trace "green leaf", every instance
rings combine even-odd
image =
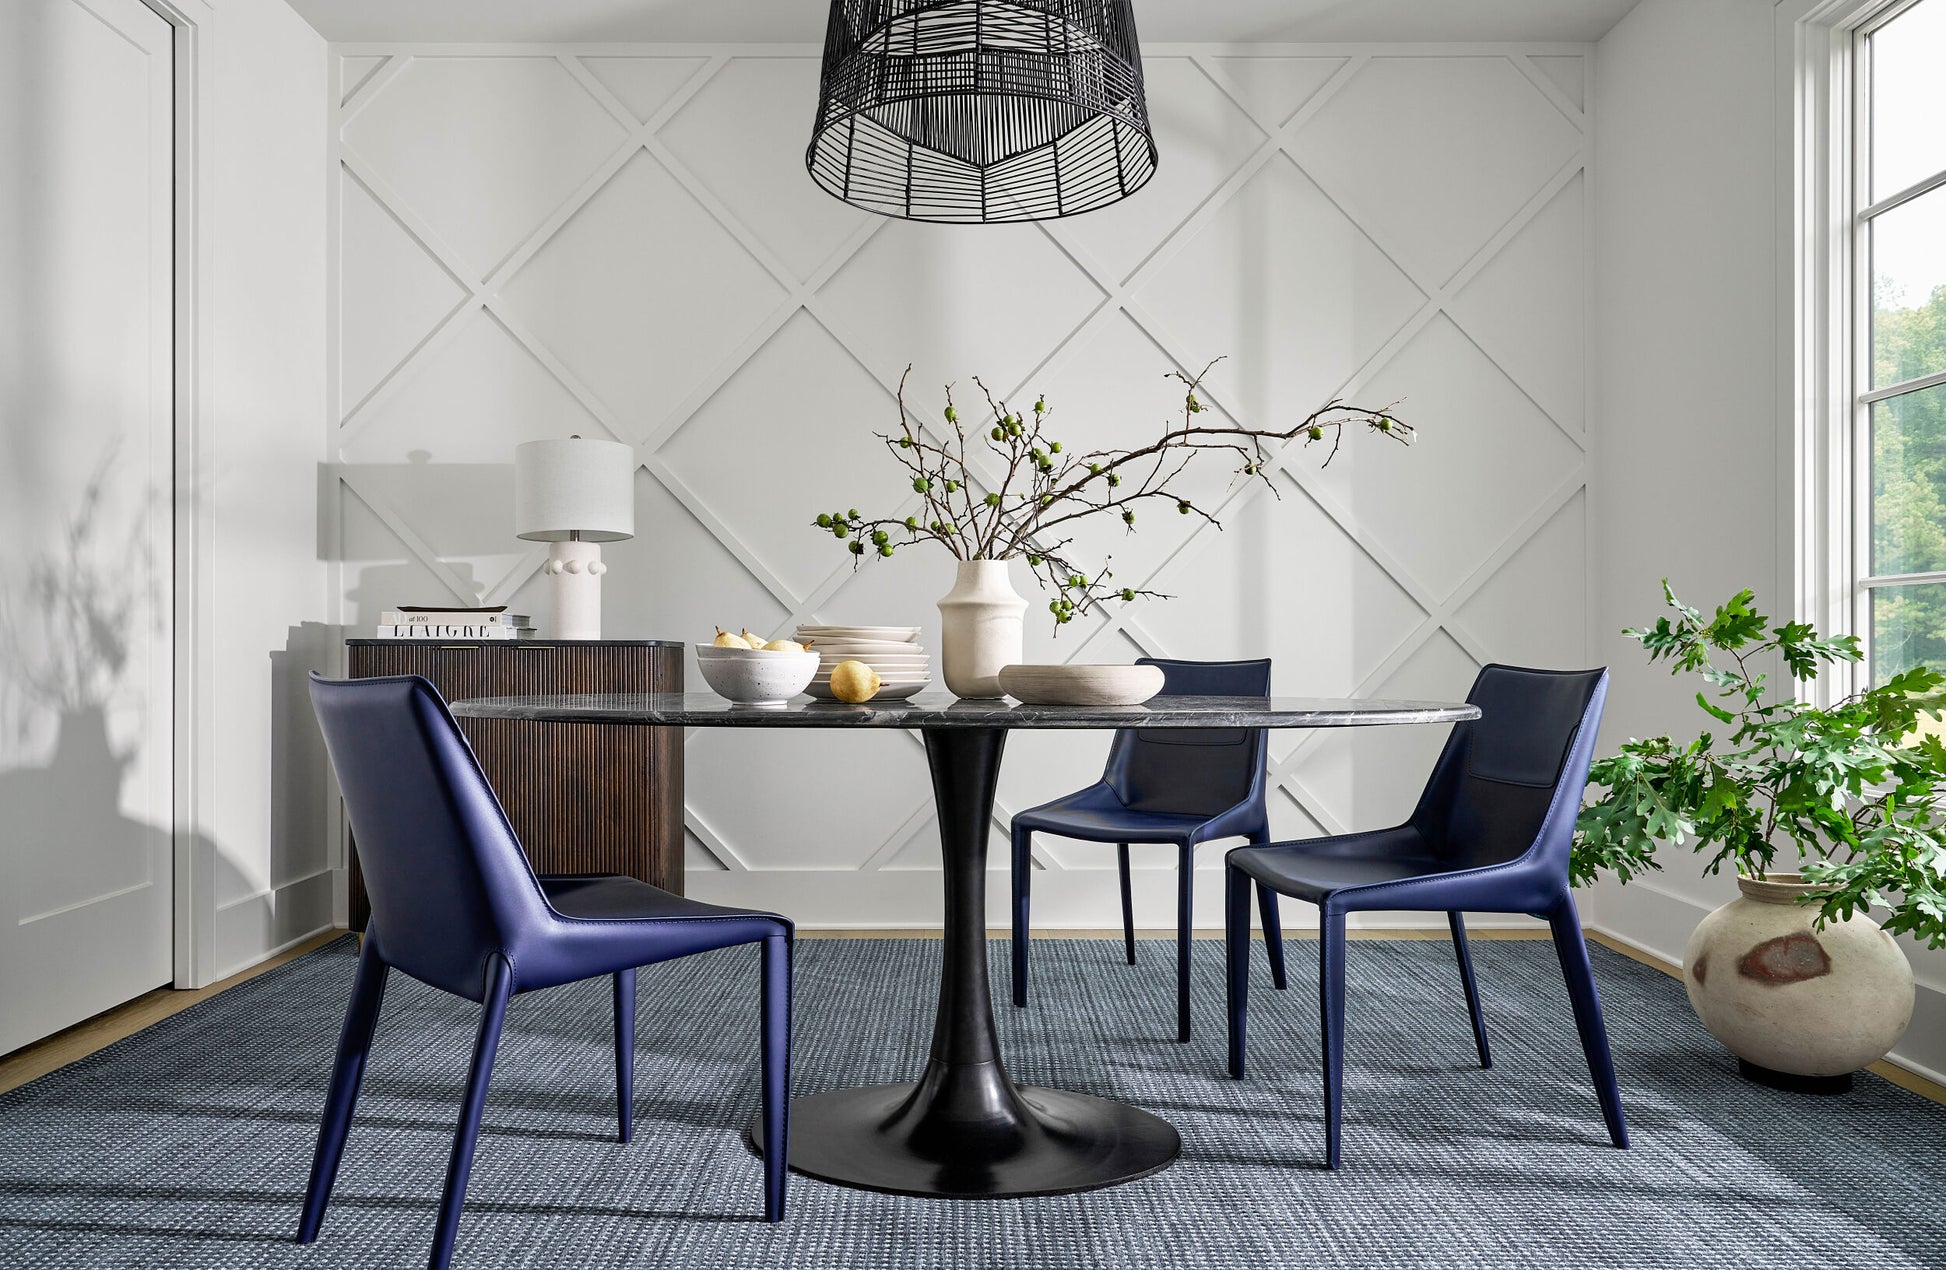
[[[1737,716],[1730,711],[1717,706],[1709,702],[1702,692],[1698,692],[1695,697],[1697,704],[1704,710],[1724,723],[1733,723],[1737,721]]]
[[[1769,620],[1754,609],[1754,593],[1746,588],[1719,607],[1705,630],[1705,638],[1712,646],[1726,650],[1738,649],[1754,641],[1761,640]]]

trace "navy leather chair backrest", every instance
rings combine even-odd
[[[511,952],[519,932],[546,925],[551,916],[531,869],[470,748],[433,685],[419,675],[337,681],[311,675],[311,696],[349,817],[372,910],[371,926],[385,961],[414,977],[477,1001],[483,993],[485,958],[493,951]]]
[[[1214,816],[1246,800],[1260,783],[1266,760],[1266,732],[1262,729],[1125,729],[1117,731],[1103,777],[1121,802],[1132,810]],[[1165,674],[1161,695],[1268,697],[1270,689],[1271,661],[1204,662],[1143,658],[1137,664],[1159,666]]]
[[[1606,693],[1607,671],[1550,671],[1491,665],[1482,669],[1467,699],[1482,709],[1481,719],[1455,726],[1412,821],[1441,858],[1459,867],[1476,867],[1509,862],[1533,851],[1565,870],[1574,819],[1578,813]]]

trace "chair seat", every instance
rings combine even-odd
[[[1098,784],[1015,815],[1015,829],[1028,829],[1086,841],[1115,842],[1157,842],[1178,843],[1209,835],[1198,833],[1217,819],[1207,815],[1136,810],[1124,806],[1106,785]]]
[[[1328,838],[1234,849],[1227,857],[1229,863],[1259,883],[1282,894],[1316,903],[1335,892],[1451,872],[1454,866],[1430,856],[1420,835],[1408,826],[1393,829]]]
[[[773,913],[714,905],[680,896],[635,879],[617,875],[584,874],[580,875],[542,875],[538,879],[548,903],[560,919],[546,938],[531,941],[516,960],[517,990],[522,992],[617,972],[678,957],[793,934],[790,921]]]
[[[776,916],[765,912],[720,906],[679,895],[631,877],[611,874],[570,874],[562,875],[540,875],[538,879],[550,907],[562,917],[587,920],[623,921],[680,918],[757,918],[777,922]]]

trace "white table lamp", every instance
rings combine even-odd
[[[600,558],[600,543],[625,540],[634,535],[633,481],[636,462],[633,449],[622,443],[578,438],[526,442],[515,448],[515,532],[520,539],[550,542],[549,558],[543,570],[550,578],[554,639],[600,639],[600,579],[606,568]]]

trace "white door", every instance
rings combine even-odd
[[[0,0],[0,1054],[171,981],[173,351],[173,28],[139,0]]]

